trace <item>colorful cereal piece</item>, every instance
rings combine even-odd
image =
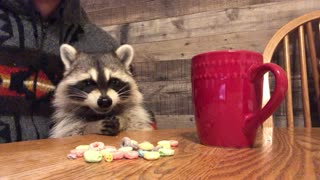
[[[173,149],[169,149],[161,148],[163,149],[159,149],[160,156],[173,156],[175,151]]]
[[[140,157],[144,157],[145,152],[149,152],[147,151],[145,151],[140,149],[138,150],[139,156]]]
[[[159,145],[155,147],[151,150],[154,151],[160,151],[158,150],[164,147]]]
[[[124,137],[121,142],[121,147],[131,147],[136,150],[139,148],[138,145],[137,141],[133,140],[129,139],[131,138],[125,137]]]
[[[179,143],[178,141],[174,140],[170,140],[170,143],[171,147],[177,147]]]
[[[105,149],[104,149],[99,152],[103,155],[102,156],[108,155],[107,154],[115,152],[116,151],[109,151]]]
[[[76,159],[77,159],[77,155],[73,153],[69,153],[67,156],[68,159],[73,159],[71,160]]]
[[[69,152],[72,154],[76,154],[77,157],[83,157],[84,153],[86,150],[78,149],[74,149]]]
[[[105,146],[103,150],[102,151],[110,152],[114,152],[117,151],[116,147],[112,146]]]
[[[114,161],[113,160],[113,154],[109,152],[105,152],[107,153],[103,154],[103,158],[104,156],[105,161],[110,162]]]
[[[117,151],[112,153],[113,155],[113,160],[119,160],[123,158],[124,157],[124,153],[120,151]]]
[[[170,141],[165,140],[161,140],[163,141],[160,141],[157,143],[158,145],[164,147],[162,148],[170,149],[171,148]]]
[[[133,150],[133,148],[131,147],[121,147],[123,148],[119,148],[118,151],[125,152],[129,152]]]
[[[137,159],[139,157],[139,153],[136,151],[132,151],[124,153],[124,157],[127,159]]]
[[[76,149],[85,150],[89,150],[89,145],[80,145],[75,148]]]
[[[148,151],[150,152],[145,152],[144,157],[145,159],[150,160],[156,160],[160,158],[160,153],[155,151]]]
[[[134,150],[138,150],[139,148],[138,142],[134,140],[131,140],[131,148],[132,146]]]
[[[102,159],[102,155],[100,151],[93,150],[89,150],[84,153],[84,158],[86,162],[100,162]]]
[[[103,149],[104,149],[104,143],[102,142],[94,142],[89,145],[90,149],[90,150],[94,150],[99,151]]]
[[[134,145],[138,145],[138,142],[134,140],[131,140],[131,144]]]
[[[139,149],[145,150],[148,151],[153,149],[154,147],[154,145],[148,142],[144,142],[139,144]]]
[[[125,138],[122,138],[121,143],[121,147],[131,147],[131,139],[127,137],[123,137]]]

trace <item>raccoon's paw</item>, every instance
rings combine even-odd
[[[112,136],[117,135],[120,131],[120,125],[119,120],[118,118],[114,116],[109,119],[103,120],[102,122],[102,126],[101,133],[105,135],[109,135]]]

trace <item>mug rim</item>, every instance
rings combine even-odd
[[[242,53],[256,55],[262,57],[263,57],[262,54],[256,51],[247,50],[243,50],[239,49],[241,50],[223,50],[211,51],[203,52],[192,57],[192,61],[193,60],[197,58],[202,56],[214,54],[229,53]]]

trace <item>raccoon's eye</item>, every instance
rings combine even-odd
[[[93,80],[89,79],[85,80],[82,82],[87,86],[91,86],[96,84]]]
[[[120,84],[120,80],[115,78],[111,78],[109,81],[109,84],[114,85],[119,85]]]

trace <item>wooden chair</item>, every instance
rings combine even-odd
[[[319,29],[320,11],[316,11],[304,15],[297,18],[289,22],[276,32],[267,45],[265,49],[263,54],[264,58],[264,63],[272,62],[271,61],[274,53],[278,45],[281,43],[283,44],[284,68],[286,70],[288,79],[289,81],[288,86],[288,90],[286,100],[286,107],[287,127],[294,127],[293,107],[292,94],[291,72],[290,68],[291,60],[290,62],[289,36],[298,29],[299,58],[301,69],[301,77],[302,97],[303,103],[304,123],[305,127],[311,127],[311,119],[309,99],[308,89],[307,70],[307,58],[306,53],[310,53],[310,56],[312,68],[312,74],[314,81],[314,85],[318,108],[318,114],[320,109],[319,74],[319,60],[316,54],[315,40],[320,42],[320,38],[315,39],[314,33],[319,33]],[[263,101],[263,105],[267,102],[270,97],[269,80],[268,74],[264,78]],[[264,127],[273,127],[273,120],[271,116],[264,124]],[[308,46],[308,51],[306,50],[305,39],[305,28]],[[317,27],[314,32],[313,23],[317,23]]]

